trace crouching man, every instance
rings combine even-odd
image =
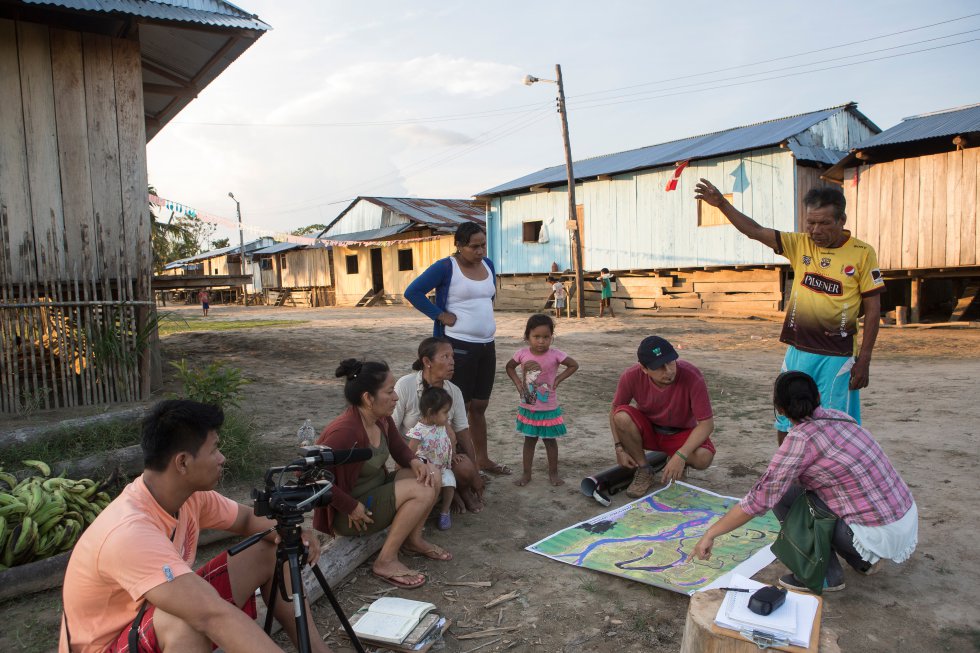
[[[681,360],[672,345],[665,338],[650,336],[642,341],[637,351],[638,363],[625,370],[619,379],[610,414],[610,425],[618,465],[636,469],[633,480],[626,492],[629,497],[636,498],[647,495],[656,483],[653,470],[646,461],[644,449],[664,452],[668,458],[660,479],[663,484],[681,478],[688,466],[698,469],[709,468],[716,450],[710,438],[713,428],[713,416],[705,380],[696,366]]]
[[[276,562],[275,532],[232,558],[223,552],[194,573],[190,566],[194,561],[201,528],[216,528],[247,536],[271,527],[275,522],[255,515],[251,509],[215,492],[225,459],[219,449],[219,430],[224,420],[220,408],[185,400],[169,400],[157,404],[143,422],[142,443],[145,470],[97,518],[76,544],[67,567],[63,591],[64,612],[58,653],[76,652],[149,653],[159,651],[210,652],[214,643],[228,653],[282,651],[256,623],[255,589],[259,588],[268,603]],[[295,645],[296,627],[292,603],[278,600],[273,613]],[[304,530],[303,541],[309,548],[309,561],[314,564],[319,556],[319,542],[313,534]],[[313,651],[329,653],[312,622],[308,623]]]

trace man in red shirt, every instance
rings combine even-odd
[[[634,499],[646,495],[656,482],[652,468],[646,462],[644,450],[662,451],[669,457],[659,482],[664,483],[681,478],[687,466],[705,470],[713,460],[715,448],[710,438],[713,428],[713,416],[706,384],[700,371],[692,364],[678,360],[678,354],[666,339],[650,335],[642,341],[637,351],[638,363],[627,369],[619,379],[610,416],[610,424],[618,465],[637,470],[626,494]]]

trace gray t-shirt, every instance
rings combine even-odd
[[[424,388],[421,370],[401,377],[396,383],[395,390],[398,400],[392,417],[399,432],[403,435],[418,423],[420,418],[419,405],[419,400]],[[449,416],[452,429],[457,433],[469,428],[463,396],[459,388],[447,379],[442,386],[452,397],[452,405]]]

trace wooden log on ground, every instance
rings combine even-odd
[[[691,597],[684,630],[680,653],[758,653],[759,649],[757,645],[748,640],[732,637],[715,632],[713,628],[714,620],[725,594],[723,590],[712,590],[696,593]],[[821,627],[818,645],[813,653],[840,653],[840,648],[837,642],[838,636],[831,628]],[[771,650],[805,651],[810,650],[797,647],[779,647]]]
[[[317,565],[323,574],[331,590],[364,562],[381,549],[388,532],[388,529],[366,537],[337,537],[321,547],[321,555]],[[323,596],[323,592],[311,568],[307,565],[303,571],[304,592],[311,605]],[[257,622],[263,625],[265,618],[265,605],[259,600]],[[274,619],[272,632],[277,632],[282,627]]]
[[[118,421],[135,421],[143,418],[146,409],[142,407],[133,407],[89,416],[61,421],[55,424],[25,427],[0,431],[0,448],[21,444],[31,441],[37,442],[57,435],[65,430],[85,428],[93,425]]]

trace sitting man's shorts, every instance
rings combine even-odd
[[[644,450],[662,451],[669,457],[678,451],[686,442],[694,427],[670,433],[673,429],[666,429],[656,426],[638,409],[631,405],[617,406],[613,413],[624,412],[628,414],[641,433],[642,442]],[[709,436],[700,446],[713,453],[717,451]]]
[[[153,618],[155,611],[155,606],[149,605],[143,615],[139,628],[138,651],[130,652],[128,645],[131,624],[126,627],[114,643],[105,649],[106,653],[159,653],[160,649],[158,645],[153,623]],[[229,577],[227,573],[227,552],[223,552],[195,572],[204,579],[219,593],[222,598],[229,602],[234,603],[233,595]],[[253,594],[240,609],[254,620],[257,614],[255,595]]]

